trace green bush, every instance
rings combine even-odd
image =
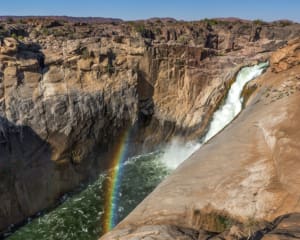
[[[261,25],[265,23],[263,20],[257,19],[252,21],[254,22],[253,23],[257,25]]]
[[[145,27],[144,24],[135,24],[134,28],[136,32],[141,33],[145,31]]]
[[[55,37],[59,37],[67,35],[66,34],[63,30],[59,29],[55,29],[53,30],[53,34]]]
[[[9,23],[13,23],[14,21],[15,20],[11,17],[9,17],[5,20]]]
[[[41,31],[42,34],[46,36],[50,35],[49,29],[46,28],[42,28]]]
[[[82,57],[85,59],[89,58],[90,56],[89,52],[87,48],[84,48],[81,52]]]
[[[17,37],[17,38],[19,41],[23,41],[24,40],[24,36],[20,35],[18,36]]]
[[[144,24],[145,23],[131,21],[127,23],[138,33],[144,38],[149,38],[154,39],[155,37],[154,32],[153,34],[152,30],[146,28]]]
[[[290,21],[288,20],[283,20],[279,21],[279,23],[281,27],[285,27],[294,24]]]
[[[110,75],[114,73],[115,71],[115,70],[112,64],[108,63],[107,66],[107,73],[111,74]]]
[[[178,42],[181,44],[187,44],[188,42],[187,37],[183,35],[182,35],[178,38]]]
[[[205,18],[203,21],[208,24],[212,26],[215,25],[219,24],[217,23],[219,22],[215,19],[209,19]]]
[[[17,39],[18,38],[16,34],[14,32],[13,34],[12,32],[11,37]]]
[[[114,73],[115,71],[115,69],[113,65],[113,62],[116,58],[116,54],[111,50],[113,49],[109,49],[107,53],[108,62],[107,67],[107,71],[110,75]]]
[[[7,34],[5,30],[0,29],[0,39],[4,38]]]

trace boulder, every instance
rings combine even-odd
[[[0,52],[1,54],[10,55],[15,54],[17,52],[19,44],[17,40],[14,38],[4,38],[3,43],[4,43],[0,48]]]

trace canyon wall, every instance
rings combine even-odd
[[[0,22],[0,177],[0,230],[3,230],[52,205],[65,193],[94,178],[109,165],[113,147],[122,131],[132,128],[135,134],[132,138],[132,154],[155,148],[176,136],[193,139],[200,137],[206,129],[212,114],[224,97],[237,72],[242,66],[252,64],[269,58],[271,52],[285,45],[286,41],[300,34],[300,27],[296,24],[279,22],[270,24],[246,22],[206,21],[193,22],[155,21],[102,24],[63,22],[44,19],[30,19],[25,22]]]
[[[300,96],[300,39],[298,38],[289,42],[287,46],[275,52],[270,59],[270,66],[266,73],[248,84],[244,92],[253,91],[245,104],[245,108],[237,118],[220,133],[211,139],[182,164],[164,181],[124,220],[111,232],[100,239],[104,239],[199,239],[298,239],[300,232],[300,223],[299,219],[300,203],[299,187],[300,169],[299,162],[300,150],[299,141],[300,135],[299,124],[300,110],[299,106]]]

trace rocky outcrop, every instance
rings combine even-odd
[[[281,216],[269,223],[262,223],[250,222],[246,225],[238,224],[230,226],[223,233],[211,232],[202,230],[198,231],[195,230],[172,225],[150,225],[142,226],[132,229],[125,229],[117,236],[110,236],[110,239],[130,240],[135,239],[147,239],[166,240],[171,239],[194,240],[221,240],[246,239],[277,240],[279,239],[284,240],[291,240],[299,238],[300,230],[300,224],[299,213],[294,213]],[[224,221],[221,217],[218,221]]]
[[[132,153],[147,150],[167,141],[176,134],[188,138],[198,137],[205,131],[211,115],[223,98],[236,73],[240,67],[268,58],[271,52],[285,44],[287,40],[299,34],[300,28],[296,23],[282,27],[277,24],[262,25],[258,39],[253,40],[253,30],[257,24],[238,22],[209,22],[205,21],[190,23],[157,20],[153,21],[103,24],[64,22],[32,18],[24,22],[0,23],[0,30],[0,162],[1,188],[0,201],[0,230],[4,229],[52,205],[61,196],[82,183],[93,179],[99,172],[107,167],[115,141],[123,131],[132,128],[135,134],[132,138]]]
[[[299,143],[300,133],[298,121],[300,114],[298,105],[300,98],[300,84],[299,80],[300,70],[298,49],[300,45],[299,37],[272,55],[270,66],[267,72],[250,84],[249,88],[257,86],[248,100],[244,110],[229,126],[203,146],[181,165],[144,200],[135,210],[112,231],[100,239],[134,239],[151,239],[169,239],[164,234],[179,236],[178,229],[191,229],[192,235],[185,234],[185,239],[295,239],[299,237],[299,214],[286,215],[291,213],[300,212],[299,197],[299,164],[300,148]]]

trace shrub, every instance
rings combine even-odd
[[[215,19],[209,19],[205,18],[203,21],[208,24],[212,26],[215,25],[219,24],[217,23],[219,22]]]
[[[113,68],[112,64],[108,63],[107,66],[107,73],[111,74],[110,75],[114,73],[115,71],[114,66]]]
[[[19,41],[23,41],[24,40],[24,36],[20,35],[18,36],[17,37],[17,38]]]
[[[7,34],[8,33],[4,30],[0,29],[0,39],[4,38]]]
[[[282,20],[280,21],[279,22],[279,23],[281,27],[285,27],[293,24],[294,23],[288,20]]]
[[[7,17],[9,18],[6,18],[6,21],[9,23],[13,23],[14,21],[15,20],[11,17]]]
[[[53,35],[56,37],[65,36],[65,32],[63,30],[59,29],[54,29],[53,31]]]
[[[162,30],[160,28],[156,28],[155,31],[155,32],[157,35],[161,35],[162,34]]]
[[[46,28],[42,28],[41,31],[42,34],[46,36],[50,35],[49,29]]]
[[[72,164],[73,163],[80,163],[82,159],[81,152],[79,150],[75,151],[77,150],[73,150],[71,153]]]
[[[257,25],[261,25],[265,23],[263,20],[257,19],[252,21],[254,22],[253,23]]]
[[[144,24],[135,24],[134,28],[136,32],[141,33],[145,31],[145,27]]]
[[[138,22],[131,21],[127,23],[132,26],[132,28],[144,38],[149,38],[154,39],[155,37],[154,33],[149,29],[147,29],[143,23],[139,22]]]
[[[90,56],[89,52],[87,48],[84,48],[81,53],[82,57],[85,59],[89,58]]]
[[[107,67],[107,71],[110,75],[111,74],[115,72],[115,69],[113,65],[113,61],[115,60],[116,56],[114,52],[113,53],[112,49],[109,49],[107,53],[108,61]]]
[[[17,36],[14,32],[13,34],[12,32],[11,37],[17,39]]]
[[[178,42],[181,44],[187,44],[188,41],[187,40],[186,36],[182,35],[178,38]]]

